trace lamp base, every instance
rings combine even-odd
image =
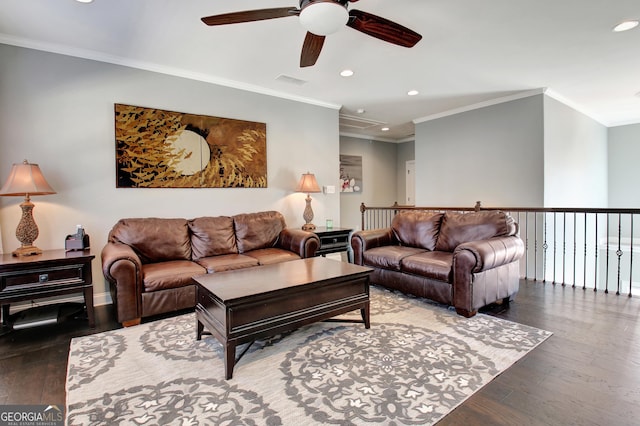
[[[306,224],[302,226],[302,230],[309,231],[313,231],[317,228],[316,227],[314,224],[310,223],[306,223]]]
[[[12,255],[16,257],[22,257],[36,255],[41,254],[43,251],[37,247],[32,245],[28,245],[30,246],[23,246],[17,249],[12,252]]]

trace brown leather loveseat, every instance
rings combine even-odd
[[[104,275],[110,284],[112,299],[116,308],[118,322],[126,326],[139,324],[143,317],[194,307],[196,303],[196,290],[192,280],[193,276],[269,264],[314,256],[319,246],[319,239],[315,234],[297,229],[286,228],[285,219],[278,211],[263,212],[215,217],[201,217],[189,220],[177,218],[136,218],[119,220],[109,233],[108,241],[102,251],[102,267]]]
[[[422,210],[405,210],[395,215],[389,228],[355,232],[351,240],[355,263],[374,268],[371,278],[372,283],[425,298],[454,307],[458,314],[468,317],[475,315],[478,309],[491,303],[499,301],[509,302],[519,289],[519,260],[524,252],[523,242],[517,235],[518,227],[512,217],[501,211],[485,211],[465,213],[448,212],[444,213]]]

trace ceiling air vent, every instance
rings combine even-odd
[[[353,116],[348,115],[340,114],[339,119],[339,123],[341,128],[345,129],[360,130],[364,130],[373,127],[379,126],[386,123],[380,121]]]
[[[307,83],[307,81],[295,78],[296,77],[289,76],[282,74],[278,76],[275,80],[282,82],[283,82],[296,85],[301,86]]]

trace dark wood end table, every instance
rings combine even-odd
[[[351,264],[353,262],[351,248],[349,238],[354,229],[347,228],[337,228],[317,227],[313,232],[320,238],[320,245],[315,254],[323,256],[327,254],[341,252],[347,252],[348,259]]]
[[[90,327],[95,327],[91,262],[96,257],[88,250],[77,251],[53,250],[45,250],[42,254],[23,257],[15,257],[10,254],[0,254],[0,304],[2,308],[2,321],[4,327],[9,327],[10,304],[16,302],[74,293],[83,293]]]
[[[205,327],[224,347],[225,378],[231,380],[236,360],[235,350],[238,345],[298,328],[304,325],[328,319],[358,309],[361,313],[365,328],[370,329],[369,276],[373,269],[320,257],[317,257],[199,276],[193,278],[198,290],[196,311],[196,339],[201,340]]]

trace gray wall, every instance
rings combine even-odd
[[[397,174],[396,167],[397,161],[396,144],[343,136],[340,139],[340,154],[349,155],[362,155],[363,169],[363,190],[359,193],[341,193],[341,215],[340,219],[342,226],[357,230],[361,228],[360,204],[364,202],[368,206],[383,206],[392,205],[397,199]],[[335,169],[336,182],[338,182],[339,168]]]
[[[633,124],[630,125],[608,128],[608,195],[609,207],[614,208],[640,208],[640,169],[638,164],[640,157],[640,124]]]
[[[544,206],[551,207],[607,207],[607,128],[581,113],[548,96],[544,96]]]
[[[12,164],[26,159],[39,165],[57,194],[33,198],[35,219],[41,232],[35,244],[44,249],[63,248],[64,237],[75,230],[76,223],[84,225],[98,259],[111,227],[122,217],[186,217],[226,215],[272,209],[282,211],[290,227],[301,227],[305,194],[293,193],[300,175],[308,170],[315,173],[320,185],[335,184],[339,166],[338,110],[121,66],[0,44],[0,178],[6,179]],[[268,189],[115,189],[114,102],[199,114],[262,122],[267,124]],[[20,218],[20,197],[0,197],[0,228],[4,250],[10,252],[19,245],[14,234]],[[340,218],[340,195],[313,194],[313,207],[317,223],[323,223],[326,218]],[[105,296],[106,287],[97,258],[93,266],[94,283],[97,300]]]
[[[481,201],[484,206],[541,206],[544,200],[543,115],[543,103],[542,94],[465,112],[416,124],[415,154],[416,164],[416,206],[474,206],[476,201]]]

